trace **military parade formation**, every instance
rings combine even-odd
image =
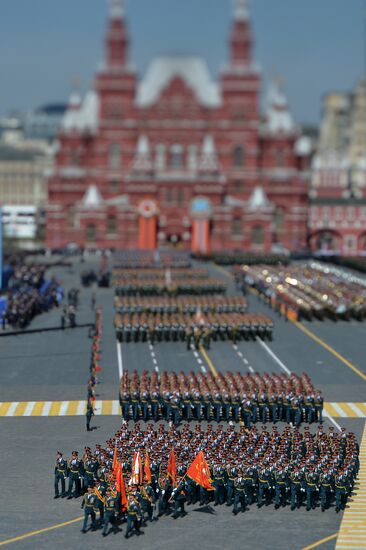
[[[212,373],[206,374],[192,372],[188,374],[163,371],[160,376],[155,372],[150,373],[146,370],[141,376],[135,371],[131,375],[126,370],[121,378],[119,397],[123,419],[136,421],[163,420],[178,425],[182,420],[189,421],[244,422],[248,429],[255,422],[285,422],[298,426],[303,422],[322,422],[323,398],[320,390],[315,389],[313,383],[306,374],[299,376],[293,373],[291,376],[271,374],[218,373],[215,377]]]
[[[323,425],[323,396],[308,375],[225,371],[221,372],[129,371],[125,369],[120,380],[119,392],[122,426],[104,446],[86,447],[81,458],[76,450],[68,461],[59,451],[56,458],[54,488],[56,498],[80,498],[85,515],[81,532],[98,531],[104,536],[123,531],[126,538],[143,534],[143,527],[166,516],[176,519],[187,514],[186,506],[227,506],[235,517],[253,507],[273,506],[307,510],[335,508],[336,512],[343,510],[353,489],[359,468],[359,448],[355,435],[343,429],[337,434],[332,425],[327,431]],[[115,329],[119,343],[148,343],[152,346],[167,342],[185,342],[187,350],[209,348],[211,343],[228,340],[233,342],[272,338],[273,321],[265,315],[249,311],[245,296],[225,296],[226,284],[211,278],[207,269],[196,269],[165,256],[165,266],[152,255],[127,255],[118,259],[119,263],[113,274],[115,289]],[[91,371],[88,387],[88,406],[93,412],[96,371],[101,355],[100,324],[93,337]],[[245,269],[237,273],[237,288],[241,290],[241,274],[251,274]],[[252,281],[245,278],[244,286]]]
[[[90,518],[92,530],[102,529],[103,536],[111,530],[117,531],[122,522],[127,522],[125,537],[133,533],[140,534],[141,526],[160,517],[170,515],[175,519],[186,514],[185,505],[224,505],[231,507],[234,515],[245,512],[251,505],[259,507],[273,505],[275,509],[289,505],[292,510],[304,508],[308,511],[317,507],[324,511],[335,504],[336,513],[343,509],[354,485],[359,468],[358,447],[355,435],[343,429],[338,435],[331,426],[326,433],[321,424],[313,435],[307,426],[302,431],[288,427],[281,431],[274,425],[270,432],[264,424],[259,431],[255,426],[250,429],[218,426],[216,430],[210,425],[204,430],[199,422],[193,430],[185,423],[181,430],[174,426],[167,430],[162,424],[157,429],[149,423],[144,430],[137,422],[131,430],[125,422],[115,436],[107,441],[104,448],[97,443],[94,452],[87,446],[82,457],[75,450],[68,461],[58,451],[55,467],[55,497],[77,498],[82,496],[85,518],[82,531],[85,532]],[[194,476],[191,471],[200,472]]]

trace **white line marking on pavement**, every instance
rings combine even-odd
[[[117,344],[117,353],[118,365],[119,377],[119,381],[122,377],[123,373],[123,368],[122,351],[122,347],[121,343],[117,341],[116,346]]]
[[[331,404],[337,412],[338,413],[340,417],[347,417],[347,413],[336,403],[331,403]]]
[[[63,401],[60,408],[59,416],[65,416],[66,414],[69,403],[69,401]]]
[[[10,406],[6,414],[6,416],[13,416],[13,415],[15,411],[17,406],[18,406],[19,402],[13,402]]]
[[[325,411],[323,411],[323,416],[329,419],[329,420],[336,428],[340,433],[341,431],[341,427],[334,419],[330,414]]]
[[[159,369],[157,365],[155,367],[155,372],[158,373],[159,371]]]
[[[243,353],[241,351],[237,351],[238,354],[242,359],[243,357]],[[237,348],[235,349],[237,350]]]
[[[249,362],[245,357],[243,360],[246,365],[250,364],[249,363]]]
[[[121,411],[120,409],[120,405],[118,401],[117,400],[113,400],[112,403],[112,415],[119,415]]]
[[[48,416],[52,405],[52,402],[50,401],[46,401],[43,407],[42,414],[42,416]]]
[[[156,366],[157,362],[156,358],[152,358],[153,361]]]
[[[258,337],[256,337],[256,340],[267,352],[280,367],[289,377],[291,374],[291,372],[283,363],[277,356],[268,346],[265,342]]]
[[[79,416],[81,416],[85,414],[85,408],[86,406],[85,401],[79,401],[76,413]]]
[[[251,374],[254,374],[255,372],[254,368],[251,366],[248,367],[248,368]]]
[[[24,412],[24,416],[30,416],[34,407],[35,403],[36,402],[32,401],[27,404],[27,405]]]
[[[357,417],[359,417],[363,418],[365,416],[362,412],[355,404],[351,403],[349,403],[349,407],[356,413]]]
[[[198,357],[197,360],[200,365],[203,363],[201,359]]]
[[[201,368],[201,369],[203,373],[207,373],[207,371],[204,365],[202,363]]]

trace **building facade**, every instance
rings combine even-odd
[[[297,250],[306,247],[307,231],[310,143],[295,124],[280,84],[274,82],[269,90],[265,115],[260,114],[261,73],[252,60],[253,39],[247,0],[236,0],[230,37],[228,63],[216,82],[211,77],[205,61],[198,57],[159,57],[154,59],[143,78],[139,79],[129,60],[129,41],[124,7],[121,0],[114,0],[109,14],[104,66],[96,75],[93,89],[82,99],[73,93],[63,120],[54,170],[48,182],[47,243],[48,248],[59,248],[71,243],[88,248],[132,248],[149,249],[170,245],[202,253],[221,250],[271,251],[273,247]]]
[[[53,165],[53,150],[46,144],[41,145],[38,141],[36,143],[19,139],[16,142],[13,138],[10,146],[8,141],[0,140],[0,203],[2,207],[4,237],[16,242],[17,246],[30,249],[44,244],[45,216],[47,200],[47,180]]]
[[[310,193],[309,228],[309,243],[312,250],[347,255],[362,254],[366,252],[366,80],[362,79],[353,93],[347,94],[332,93],[325,97],[318,149],[312,164],[312,175]]]

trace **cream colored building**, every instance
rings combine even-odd
[[[42,243],[44,230],[44,214],[47,202],[47,176],[52,167],[53,159],[53,151],[48,145],[26,141],[20,141],[10,144],[8,140],[3,139],[0,143],[0,202],[3,212],[4,236],[12,239],[16,239],[21,247],[32,248]]]

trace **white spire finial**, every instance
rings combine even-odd
[[[109,0],[110,6],[110,18],[115,19],[119,19],[124,17],[125,13],[125,4],[124,0]]]
[[[249,0],[234,0],[234,19],[238,21],[245,21],[249,19]]]

